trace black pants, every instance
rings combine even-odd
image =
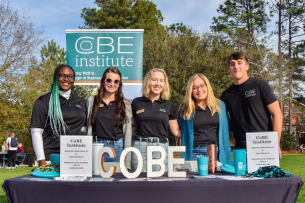
[[[17,155],[17,150],[8,150],[8,167],[15,167]]]

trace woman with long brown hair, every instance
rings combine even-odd
[[[115,67],[111,67],[106,69],[101,79],[100,87],[99,87],[97,95],[89,97],[87,101],[87,135],[94,135],[94,140],[103,143],[105,147],[112,147],[116,154],[116,158],[111,158],[107,155],[105,155],[104,161],[109,162],[119,162],[121,153],[122,153],[123,149],[131,146],[132,128],[132,121],[131,123],[132,116],[131,105],[128,99],[124,98],[122,90],[122,77],[120,71]],[[130,169],[131,154],[129,154],[125,159],[125,166]]]

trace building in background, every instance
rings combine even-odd
[[[304,108],[305,110],[305,98],[301,97],[299,97],[293,99],[292,110],[292,134],[293,132],[296,136],[297,141],[298,140],[302,137],[305,137],[305,112],[301,111],[300,109]],[[289,130],[289,105],[285,103],[284,107],[283,131],[285,131]]]

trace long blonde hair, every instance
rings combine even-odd
[[[146,75],[144,79],[142,90],[142,94],[146,97],[148,98],[150,94],[150,83],[152,76],[153,73],[155,72],[159,72],[163,73],[164,77],[164,88],[160,96],[162,100],[168,100],[170,97],[170,89],[168,79],[166,72],[162,69],[156,68],[152,69],[146,74]]]
[[[208,79],[205,75],[199,73],[199,74],[192,75],[188,81],[187,88],[183,103],[181,104],[179,112],[181,117],[185,120],[190,120],[191,115],[193,112],[193,116],[194,118],[195,110],[195,106],[196,102],[194,97],[193,96],[192,92],[193,88],[193,81],[199,77],[200,78],[204,81],[207,87],[207,99],[206,97],[208,107],[211,111],[213,116],[217,110],[220,115],[221,111],[221,110],[218,104],[219,103],[220,105],[220,100],[215,97],[212,88]]]

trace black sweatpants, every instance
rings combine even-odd
[[[17,155],[17,150],[8,150],[8,167],[15,167]]]

